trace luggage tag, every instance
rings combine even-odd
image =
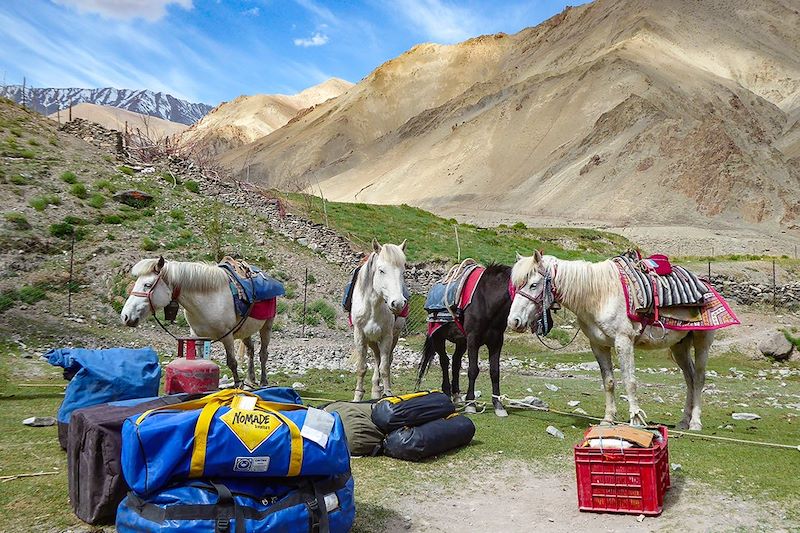
[[[256,403],[258,399],[257,397],[249,396],[236,396],[233,401],[231,406],[233,409],[237,409],[251,411],[255,409]]]
[[[325,448],[334,425],[335,420],[333,415],[323,410],[308,407],[304,423],[301,432],[301,436],[318,444],[323,448]]]

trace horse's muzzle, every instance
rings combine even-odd
[[[129,327],[135,327],[139,324],[139,319],[137,318],[135,319],[131,317],[126,314],[122,314],[122,316],[121,316],[123,324]]]
[[[525,324],[521,322],[517,317],[513,319],[509,318],[507,325],[513,331],[520,333],[524,333],[527,328]]]

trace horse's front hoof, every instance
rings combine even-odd
[[[688,421],[684,420],[681,420],[676,426],[676,430],[684,431],[689,429],[689,425]]]
[[[463,402],[463,398],[461,394],[459,393],[453,393],[452,396],[452,402],[456,405],[462,404]]]
[[[609,427],[614,425],[614,420],[612,419],[604,418],[599,424],[600,426]]]
[[[464,413],[467,414],[476,414],[477,412],[475,405],[474,400],[472,401],[468,401],[464,409]]]
[[[496,416],[501,417],[508,417],[508,414],[506,410],[502,407],[495,407],[494,411],[495,411]]]
[[[688,429],[691,431],[702,431],[702,423],[698,422],[692,422],[694,423],[690,423]]]
[[[364,392],[365,391],[356,391],[355,390],[353,402],[359,402],[363,400]]]
[[[643,427],[647,425],[647,415],[643,410],[639,409],[635,413],[631,413],[630,426]]]

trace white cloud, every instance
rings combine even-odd
[[[298,38],[293,41],[296,46],[307,47],[321,46],[326,44],[329,40],[328,36],[319,32],[315,32],[311,37],[307,38]]]
[[[259,7],[255,7],[242,11],[243,16],[244,15],[251,16],[259,16],[260,12],[260,8]]]
[[[295,0],[296,3],[320,19],[324,20],[327,22],[335,25],[339,23],[339,19],[327,8],[319,5],[312,0]]]
[[[398,0],[394,4],[396,10],[404,17],[430,39],[443,43],[452,43],[465,40],[481,33],[480,29],[483,25],[478,17],[470,11],[459,6],[449,5],[441,0]]]
[[[166,6],[174,4],[188,10],[193,8],[192,0],[52,0],[56,3],[74,8],[82,12],[88,12],[97,13],[104,17],[123,20],[141,18],[151,22],[161,19],[166,13]]]

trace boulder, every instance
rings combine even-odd
[[[781,332],[774,332],[759,343],[759,349],[763,355],[776,361],[783,361],[788,360],[791,355],[794,348],[794,345],[786,339],[785,335]]]
[[[114,199],[129,206],[139,208],[148,206],[153,203],[154,198],[152,195],[138,190],[125,190],[114,194]]]

